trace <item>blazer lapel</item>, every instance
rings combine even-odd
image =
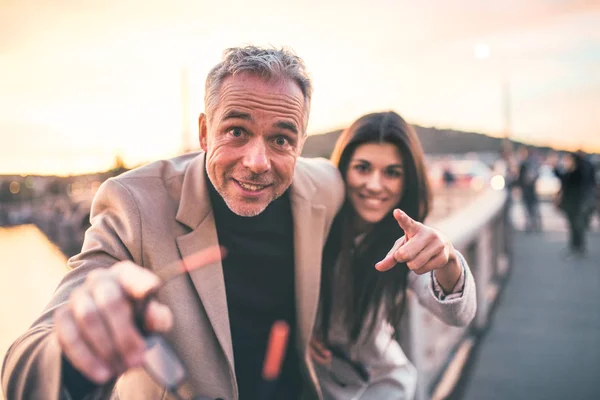
[[[320,288],[322,253],[325,231],[325,206],[321,204],[312,204],[312,198],[316,189],[307,176],[303,174],[301,169],[297,167],[291,189],[291,200],[294,223],[295,279],[298,343],[299,348],[305,356],[307,345],[312,332],[317,310]]]
[[[204,171],[204,154],[200,154],[188,167],[182,184],[181,197],[176,219],[189,227],[192,231],[176,238],[177,245],[183,259],[205,248],[218,245],[218,238]],[[234,371],[233,352],[222,263],[218,262],[192,270],[188,272],[209,319],[216,336],[227,358],[231,371]],[[191,269],[192,265],[185,265]]]

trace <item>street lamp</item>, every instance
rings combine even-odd
[[[181,153],[184,154],[192,150],[190,144],[191,129],[190,128],[190,94],[189,71],[186,65],[181,68],[180,83],[181,107],[182,130],[181,132]]]
[[[477,59],[485,59],[489,58],[491,54],[491,50],[488,44],[477,44],[474,48],[474,54]]]

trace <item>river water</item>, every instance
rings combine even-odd
[[[41,312],[48,302],[61,279],[67,271],[66,264],[66,258],[55,245],[51,243],[41,231],[31,224],[8,228],[0,228],[0,360],[3,360],[5,352],[13,341],[28,328]]]

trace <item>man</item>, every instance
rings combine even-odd
[[[519,167],[518,183],[521,190],[522,198],[526,211],[527,220],[526,221],[526,232],[541,231],[541,217],[539,207],[539,201],[536,190],[536,183],[539,177],[538,166],[526,147],[523,146],[519,148],[520,167]]]
[[[142,322],[148,331],[164,332],[187,368],[192,386],[201,394],[210,398],[257,399],[260,391],[260,373],[269,330],[275,320],[285,320],[290,326],[291,338],[278,382],[270,398],[296,399],[302,391],[309,397],[317,396],[313,366],[307,348],[317,309],[322,248],[332,221],[343,200],[343,183],[336,169],[326,161],[298,159],[305,141],[312,87],[301,59],[287,51],[248,47],[226,50],[223,60],[207,75],[204,113],[199,118],[199,138],[203,152],[154,163],[105,182],[98,191],[92,207],[91,223],[80,254],[68,261],[73,270],[66,275],[44,313],[8,351],[2,370],[2,386],[9,399],[98,398],[151,399],[165,398],[165,388],[155,384],[141,367],[145,343],[134,323],[132,302],[158,290],[157,300],[150,301]],[[158,276],[168,275],[167,265],[217,244],[226,247],[227,257],[221,261],[200,260],[206,266],[184,273],[161,286]]]
[[[596,174],[595,166],[592,162],[587,154],[583,150],[578,150],[576,153],[581,160],[582,188],[582,206],[585,230],[589,230],[594,210],[596,207]]]
[[[586,242],[585,209],[587,200],[586,189],[586,168],[583,157],[578,152],[568,153],[563,158],[562,167],[559,168],[558,161],[558,156],[554,154],[550,157],[549,162],[553,166],[554,174],[561,180],[561,187],[557,201],[557,205],[565,214],[567,218],[569,229],[569,252],[567,256],[583,257],[586,253]]]

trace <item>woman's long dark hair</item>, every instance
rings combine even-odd
[[[404,233],[393,216],[391,211],[370,230],[358,246],[354,247],[355,232],[352,224],[355,213],[347,199],[344,205],[336,217],[325,248],[323,266],[321,321],[321,331],[326,342],[330,324],[334,278],[341,284],[335,286],[343,288],[343,293],[335,296],[343,296],[345,325],[352,343],[356,341],[364,330],[370,335],[375,328],[381,306],[385,307],[385,318],[396,328],[403,314],[408,270],[405,264],[400,264],[385,272],[379,272],[373,267],[377,262],[383,259],[394,244]],[[395,112],[383,112],[364,115],[343,131],[336,144],[331,157],[332,162],[336,164],[345,180],[349,163],[357,147],[366,143],[390,143],[396,145],[400,152],[404,167],[404,187],[402,196],[397,206],[415,220],[422,222],[428,214],[431,202],[431,193],[424,163],[424,155],[419,139],[410,125]],[[341,266],[335,277],[333,276],[336,262]]]

